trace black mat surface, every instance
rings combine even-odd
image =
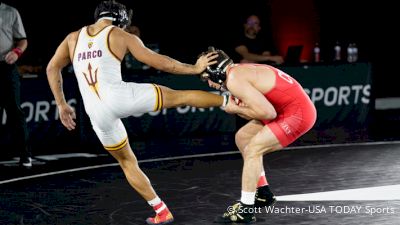
[[[72,168],[77,165],[84,166],[111,164],[106,167],[46,176],[0,184],[0,224],[58,224],[111,224],[115,225],[142,224],[147,217],[153,215],[152,209],[146,203],[127,183],[119,167],[111,163],[115,163],[109,155],[92,158],[59,160],[54,162],[37,163],[31,171],[21,171],[16,167],[1,165],[0,182],[12,178]],[[299,149],[277,152],[266,156],[264,160],[271,188],[277,196],[380,186],[400,184],[400,144],[381,144],[379,145],[366,145]],[[159,195],[167,204],[175,216],[175,224],[196,225],[214,224],[213,219],[222,213],[228,205],[240,197],[240,187],[242,160],[239,154],[141,163],[141,167],[149,177]],[[265,210],[257,214],[258,224],[388,224],[400,224],[400,200],[390,201],[300,201],[290,202],[278,201],[274,206],[279,212],[266,213]],[[345,212],[346,207],[362,207],[360,212]],[[366,209],[376,208],[381,212],[370,215]],[[302,213],[295,213],[296,209],[304,209]]]

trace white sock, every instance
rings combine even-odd
[[[262,171],[260,176],[265,176],[265,171]]]
[[[256,192],[249,192],[241,191],[241,199],[240,201],[245,204],[248,205],[254,205],[255,200],[255,196]]]
[[[149,201],[148,202],[149,205],[152,206],[152,207],[157,205],[161,203],[161,199],[157,196],[157,197]]]

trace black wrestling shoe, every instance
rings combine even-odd
[[[255,201],[255,207],[265,207],[270,206],[276,203],[277,200],[276,199],[274,195],[271,191],[268,185],[264,186],[257,188],[256,192]]]
[[[32,167],[32,158],[30,157],[21,157],[19,162],[19,166],[26,169],[31,169]]]
[[[254,205],[246,205],[241,202],[238,202],[233,205],[229,206],[228,207],[225,213],[221,216],[216,218],[215,223],[241,223],[248,224],[256,222],[256,218],[254,212]]]

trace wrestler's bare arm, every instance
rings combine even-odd
[[[61,73],[61,70],[70,63],[70,57],[68,45],[68,40],[69,36],[67,36],[61,43],[58,47],[55,53],[48,64],[46,71],[49,84],[56,101],[57,105],[63,104],[66,103],[62,85],[63,85],[63,81]]]
[[[65,96],[63,92],[63,81],[62,77],[61,70],[70,63],[70,59],[69,48],[68,42],[71,37],[71,34],[69,34],[58,47],[55,53],[51,59],[46,69],[48,81],[52,92],[54,96],[59,112],[61,121],[64,126],[69,130],[74,129],[76,125],[74,119],[76,118],[74,110],[66,103]]]
[[[270,120],[276,118],[276,112],[273,106],[265,97],[265,96],[248,82],[244,80],[238,79],[234,79],[229,81],[228,88],[233,95],[241,100],[242,104],[239,105],[235,104],[230,104],[230,108],[226,109],[227,112],[240,114],[246,117],[255,119],[260,120]]]

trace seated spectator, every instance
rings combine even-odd
[[[276,51],[272,43],[266,39],[258,35],[261,29],[259,16],[254,15],[250,15],[247,19],[244,25],[244,31],[235,44],[235,52],[240,55],[237,61],[243,63],[257,63],[278,64],[282,64],[284,61],[282,56],[276,54]]]

